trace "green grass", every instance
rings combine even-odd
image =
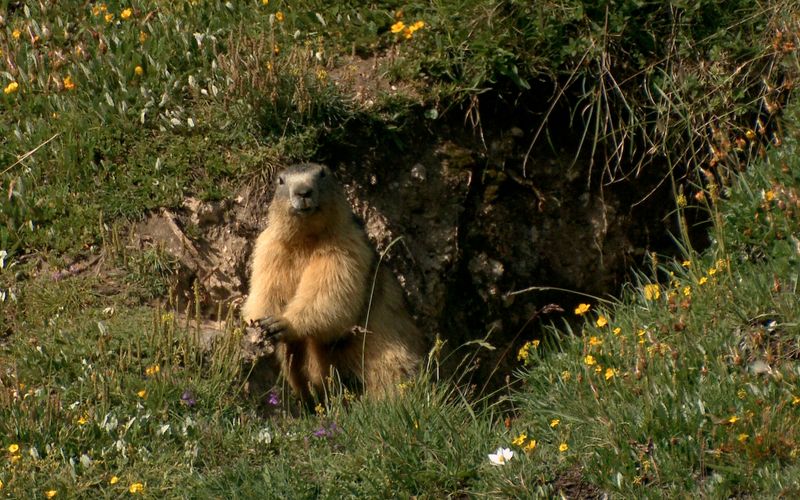
[[[604,3],[584,1],[419,3],[161,2],[145,0],[124,3],[37,5],[0,1],[3,8],[0,113],[0,431],[0,497],[119,497],[141,483],[143,496],[164,497],[520,497],[608,493],[613,497],[796,496],[800,493],[800,387],[800,306],[797,293],[800,252],[800,121],[791,116],[782,132],[771,108],[785,106],[798,71],[796,21],[793,2],[619,2],[607,11]],[[657,260],[613,301],[592,305],[582,318],[548,329],[538,346],[530,345],[511,386],[493,395],[474,394],[454,376],[435,377],[438,360],[394,402],[338,396],[313,414],[298,412],[292,396],[278,387],[276,405],[248,397],[235,355],[236,324],[209,351],[201,347],[193,320],[184,321],[166,297],[173,261],[157,249],[134,253],[119,242],[126,223],[159,206],[178,206],[186,195],[223,200],[248,181],[289,160],[315,158],[332,144],[350,144],[351,129],[401,141],[417,127],[461,121],[485,95],[536,104],[529,112],[555,120],[540,139],[574,125],[582,148],[601,165],[608,180],[644,167],[654,157],[698,174],[675,178],[676,190],[703,195],[677,199],[678,212],[695,204],[707,210],[713,223],[711,248],[699,253],[686,246],[686,263]],[[408,90],[408,94],[378,96],[370,108],[333,83],[333,75],[355,55],[378,58],[382,77]],[[77,255],[99,258],[99,267],[55,280],[53,273]],[[505,466],[491,465],[487,455],[507,446],[516,454]],[[390,27],[420,20],[426,25],[407,38]],[[142,306],[156,296],[168,305]],[[763,158],[764,146],[782,143]]]
[[[710,250],[681,262],[665,262],[627,288],[619,304],[590,310],[580,332],[555,331],[542,359],[531,355],[530,368],[521,373],[523,385],[515,399],[520,417],[515,426],[551,449],[563,441],[570,445],[568,459],[580,465],[591,482],[632,497],[702,495],[725,497],[759,493],[763,495],[796,495],[800,488],[797,459],[800,448],[800,397],[798,351],[800,336],[800,301],[797,294],[800,226],[795,215],[800,175],[796,133],[785,146],[741,175],[711,209],[724,221]],[[553,417],[562,421],[555,429],[547,425]]]
[[[660,262],[626,289],[618,303],[590,306],[580,328],[552,328],[539,345],[530,345],[515,388],[491,399],[469,397],[449,381],[421,377],[396,401],[355,400],[343,394],[312,414],[290,417],[296,403],[282,391],[277,406],[243,396],[241,374],[231,357],[236,331],[206,354],[198,346],[192,320],[187,324],[168,310],[134,307],[96,292],[101,283],[88,276],[48,284],[34,281],[18,299],[26,335],[14,334],[0,352],[3,370],[0,397],[0,433],[3,437],[2,492],[17,497],[40,496],[51,489],[67,496],[116,497],[138,482],[151,497],[284,496],[294,497],[521,496],[600,491],[623,497],[760,496],[796,495],[800,489],[800,418],[800,309],[797,295],[800,225],[796,216],[800,175],[799,134],[793,131],[781,147],[740,176],[710,208],[724,221],[711,248],[684,261]],[[491,465],[487,455],[502,445],[516,454],[505,466]],[[7,261],[4,274],[18,268]]]
[[[239,185],[282,162],[320,157],[337,144],[350,144],[355,136],[391,138],[413,148],[414,142],[404,135],[442,123],[470,122],[480,129],[483,97],[517,104],[543,125],[535,133],[537,149],[566,127],[574,129],[575,155],[587,154],[600,164],[607,180],[617,180],[652,163],[655,177],[665,175],[662,165],[706,162],[735,167],[742,158],[737,143],[760,118],[766,134],[753,146],[771,141],[773,121],[798,73],[795,4],[782,0],[756,5],[751,2],[643,2],[626,0],[607,10],[603,2],[568,0],[529,2],[386,2],[376,3],[175,1],[136,0],[132,2],[71,3],[55,6],[9,2],[0,35],[0,48],[6,60],[0,70],[0,182],[6,195],[0,200],[0,247],[13,254],[44,250],[74,254],[102,240],[102,221],[137,218],[153,207],[179,205],[186,195],[215,200],[229,196]],[[353,96],[360,77],[347,76],[355,57],[372,58],[377,69],[374,78],[401,88],[399,93],[376,92],[369,105]],[[418,23],[422,27],[406,36],[406,29]]]

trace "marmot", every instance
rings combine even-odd
[[[415,373],[423,354],[423,340],[407,310],[402,290],[393,274],[384,267],[379,268],[376,254],[355,217],[339,183],[334,179],[328,167],[312,163],[303,163],[288,168],[278,175],[274,197],[269,207],[267,228],[258,236],[253,253],[249,294],[242,308],[244,322],[258,322],[269,340],[276,342],[276,351],[283,373],[293,390],[304,400],[325,395],[325,381],[336,372],[339,380],[354,382],[366,393],[381,396],[394,391],[401,381]]]

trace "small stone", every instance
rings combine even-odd
[[[416,180],[422,182],[426,181],[426,169],[422,164],[418,163],[412,167],[411,172],[411,177]]]

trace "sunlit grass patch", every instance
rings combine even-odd
[[[793,139],[761,166],[743,175],[715,208],[726,220],[717,233],[722,240],[703,255],[680,262],[667,262],[656,266],[653,276],[641,276],[612,308],[581,306],[576,312],[586,318],[577,337],[567,326],[559,344],[564,353],[549,353],[522,375],[526,387],[515,397],[526,434],[537,436],[537,450],[568,443],[568,451],[590,481],[626,495],[649,495],[656,491],[668,496],[688,492],[729,495],[735,492],[780,491],[784,480],[797,489],[796,463],[800,447],[800,428],[797,424],[800,359],[797,341],[800,319],[796,291],[799,247],[793,244],[800,232],[792,199],[800,168]]]

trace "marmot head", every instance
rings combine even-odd
[[[327,166],[314,163],[301,163],[289,167],[279,173],[275,181],[275,194],[270,207],[270,216],[280,218],[285,224],[302,227],[304,233],[313,233],[322,230],[324,226],[337,223],[343,209],[349,210],[349,205],[344,197],[340,187]]]

